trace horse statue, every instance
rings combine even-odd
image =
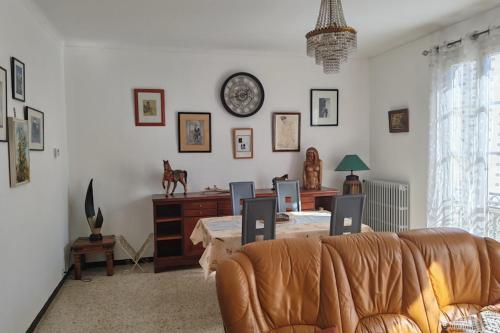
[[[187,171],[183,170],[173,170],[170,165],[168,159],[167,161],[163,160],[164,168],[164,173],[162,183],[164,189],[166,189],[167,195],[169,191],[171,182],[175,183],[174,184],[172,191],[170,194],[173,195],[177,185],[177,182],[179,182],[183,185],[184,189],[184,195],[187,191]],[[167,182],[167,186],[165,188],[165,182]]]

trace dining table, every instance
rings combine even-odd
[[[205,249],[199,261],[204,273],[205,278],[217,270],[218,263],[242,248],[241,238],[242,228],[242,216],[223,216],[217,217],[201,218],[196,224],[190,238],[193,244],[197,244],[202,243]],[[324,210],[322,211],[287,212],[288,221],[281,223],[276,222],[276,239],[289,238],[318,238],[329,235],[331,213]],[[362,224],[361,232],[372,232],[373,230],[367,225]],[[351,220],[345,219],[344,224],[348,225]],[[256,226],[263,227],[262,223],[258,221]],[[263,240],[262,236],[257,236],[257,241]]]

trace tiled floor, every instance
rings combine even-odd
[[[105,268],[95,268],[84,271],[83,278],[91,278],[91,282],[76,281],[71,278],[67,280],[39,324],[35,332],[46,333],[132,332],[136,333],[163,332],[187,332],[222,333],[223,329],[217,301],[214,276],[205,281],[201,269],[180,270],[154,274],[152,264],[146,264],[146,273],[129,272],[130,266],[117,266],[113,277],[106,277]]]

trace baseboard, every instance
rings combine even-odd
[[[63,285],[65,281],[74,269],[74,265],[71,265],[48,299],[27,330],[26,333],[32,333],[35,329],[46,312],[48,308],[55,298]],[[129,265],[135,263],[130,259],[124,259],[120,260],[114,260],[113,262],[115,266],[124,265]],[[99,261],[97,262],[92,262],[86,263],[86,267],[92,268],[93,267],[106,267],[106,261]],[[141,262],[153,262],[154,258],[152,257],[145,257],[141,258]]]
[[[73,266],[71,266],[65,274],[54,290],[51,294],[48,299],[27,330],[26,333],[30,333],[34,332],[35,329],[43,316],[54,299],[63,285],[65,280],[69,275],[71,271]]]

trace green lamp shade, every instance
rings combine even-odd
[[[334,171],[353,171],[370,170],[368,166],[360,159],[358,155],[346,155],[341,162]]]

